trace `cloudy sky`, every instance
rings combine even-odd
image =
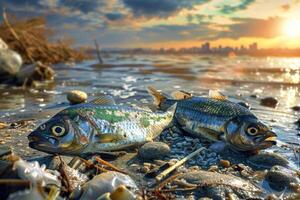
[[[93,39],[97,38],[102,47],[151,47],[155,48],[166,47],[184,47],[199,46],[202,42],[209,41],[214,45],[228,45],[235,46],[246,45],[257,41],[260,47],[287,47],[291,48],[300,47],[300,0],[202,0],[0,0],[0,8],[6,8],[9,12],[21,17],[27,17],[45,15],[49,25],[60,35],[70,35],[81,45],[93,43]]]

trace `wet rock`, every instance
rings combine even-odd
[[[279,154],[266,152],[267,153],[260,153],[256,155],[249,157],[247,161],[250,166],[256,169],[270,169],[274,166],[277,165],[285,167],[288,167],[289,165],[289,161],[284,157],[280,155]]]
[[[267,97],[262,99],[261,98],[260,104],[264,106],[275,108],[278,104],[278,102],[277,98],[271,97]]]
[[[233,193],[241,199],[245,199],[249,198],[258,197],[262,190],[250,182],[234,176],[232,175],[222,174],[215,172],[211,172],[200,170],[198,171],[189,172],[184,174],[179,177],[185,180],[190,184],[196,184],[203,187],[198,187],[198,191],[200,194],[213,199],[225,199],[227,193]]]
[[[291,107],[292,110],[295,111],[300,111],[300,106],[295,106]]]
[[[230,161],[221,159],[220,161],[220,165],[225,168],[231,167],[229,166],[231,165]]]
[[[170,153],[170,148],[166,143],[160,142],[149,142],[145,144],[140,148],[138,153],[140,158],[147,160],[160,159],[164,157]]]
[[[86,102],[86,101],[88,97],[88,96],[85,92],[77,90],[71,90],[73,91],[69,91],[67,94],[67,100],[72,104],[76,104]]]
[[[274,190],[281,191],[285,189],[286,188],[291,188],[290,185],[292,183],[300,183],[300,179],[298,177],[296,172],[294,171],[281,166],[275,166],[271,168],[271,169],[266,175],[265,180],[269,183],[270,187],[274,189]]]

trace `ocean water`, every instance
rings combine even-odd
[[[67,105],[65,92],[74,89],[82,90],[88,93],[90,100],[102,93],[114,96],[117,102],[122,103],[129,102],[134,105],[145,106],[151,104],[151,98],[147,93],[146,88],[151,85],[166,93],[170,93],[175,90],[184,90],[199,95],[207,95],[210,89],[216,89],[227,95],[233,101],[241,101],[248,102],[256,115],[263,121],[274,129],[279,136],[279,140],[299,148],[300,144],[300,132],[294,122],[300,118],[300,112],[292,111],[291,106],[300,105],[300,58],[246,57],[248,56],[230,58],[217,56],[183,55],[138,55],[116,54],[102,55],[106,65],[96,65],[97,62],[92,60],[72,65],[63,64],[55,66],[56,75],[53,83],[38,85],[33,89],[24,89],[16,87],[11,88],[0,84],[0,121],[28,118],[34,118],[41,122],[46,120],[51,114]],[[297,155],[289,148],[273,147],[267,151],[277,151],[284,155],[297,164]],[[260,99],[266,97],[276,97],[280,104],[275,108],[264,107],[260,105]]]

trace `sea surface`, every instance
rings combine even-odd
[[[56,72],[55,81],[51,83],[38,85],[34,88],[30,89],[0,85],[0,121],[5,121],[30,118],[37,119],[39,123],[44,121],[57,111],[67,106],[66,92],[73,89],[85,91],[89,94],[89,100],[102,93],[114,96],[117,102],[124,103],[129,102],[134,105],[145,106],[151,104],[151,99],[146,90],[147,86],[153,86],[166,93],[170,93],[175,90],[184,90],[197,95],[207,95],[210,89],[217,89],[234,101],[238,102],[243,101],[249,103],[253,111],[260,119],[273,128],[278,135],[280,141],[299,148],[300,142],[300,131],[295,123],[300,117],[300,111],[294,111],[290,108],[300,104],[300,58],[254,57],[243,56],[231,57],[191,55],[138,55],[116,54],[103,54],[104,65],[96,65],[97,61],[93,60],[77,64],[62,64],[54,66]],[[278,152],[291,159],[297,166],[299,155],[289,148],[273,147],[267,150]],[[262,107],[259,100],[266,97],[275,97],[280,102],[276,108]]]

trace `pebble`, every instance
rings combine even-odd
[[[218,171],[218,166],[217,165],[213,165],[209,167],[208,171],[214,172]]]
[[[275,166],[271,168],[271,169],[266,175],[265,180],[269,182],[270,187],[275,190],[281,191],[285,189],[286,188],[290,188],[290,184],[293,183],[300,183],[299,178],[297,178],[297,175],[295,171],[285,168],[281,166]]]
[[[230,161],[221,159],[220,161],[220,165],[225,168],[227,168],[231,166],[231,165]]]
[[[77,90],[72,90],[68,92],[67,95],[67,100],[72,104],[76,104],[86,102],[86,101],[88,97],[88,96],[85,92]]]
[[[267,97],[262,99],[261,98],[260,104],[264,106],[275,108],[278,104],[278,100],[276,98],[272,97]]]
[[[140,158],[148,160],[160,159],[164,157],[170,153],[170,148],[166,143],[160,142],[148,142],[141,147],[138,152]]]
[[[300,111],[300,106],[295,106],[291,107],[292,110],[295,111]]]

